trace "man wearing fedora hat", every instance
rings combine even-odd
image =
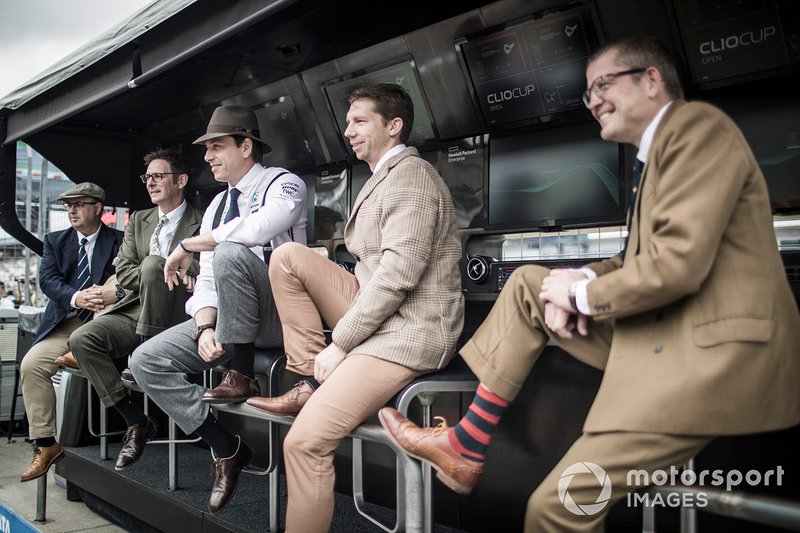
[[[113,262],[122,241],[123,232],[107,227],[101,220],[105,198],[105,191],[95,183],[86,182],[75,185],[57,197],[66,204],[70,228],[45,235],[44,250],[39,269],[40,287],[50,300],[44,312],[32,347],[24,357],[20,366],[23,397],[29,424],[29,438],[34,441],[35,448],[32,463],[21,475],[21,481],[28,481],[46,474],[50,466],[63,458],[64,454],[56,439],[56,398],[51,379],[58,369],[56,359],[68,351],[67,341],[71,333],[91,318],[94,312],[117,300],[114,288],[100,286],[116,271]]]
[[[237,436],[232,435],[218,425],[208,406],[208,402],[237,402],[259,393],[252,366],[256,347],[282,347],[282,331],[273,299],[263,248],[271,245],[273,249],[287,242],[306,244],[306,187],[301,178],[282,168],[265,167],[260,164],[262,154],[271,149],[259,136],[257,117],[248,107],[222,106],[214,111],[205,134],[194,142],[206,147],[205,157],[216,180],[229,186],[213,199],[203,217],[199,235],[183,240],[166,260],[163,277],[170,288],[178,286],[186,275],[194,252],[200,252],[200,270],[193,295],[186,304],[186,311],[192,318],[147,341],[135,350],[131,362],[131,370],[142,389],[187,433],[195,432],[211,446],[215,464],[215,479],[209,504],[210,513],[216,513],[227,504],[234,492],[240,471],[249,463],[254,451]],[[230,369],[225,373],[219,386],[210,391],[187,380],[187,373],[199,373],[228,361]],[[147,439],[144,435],[132,448],[140,456]]]

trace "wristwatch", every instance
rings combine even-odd
[[[126,295],[126,291],[119,284],[115,284],[115,296],[119,299],[117,300],[122,300]]]
[[[205,323],[207,324],[198,325],[192,335],[193,340],[197,341],[199,338],[202,332],[208,329],[215,329],[215,323]]]
[[[569,286],[568,293],[569,302],[574,311],[579,312],[577,305],[577,301],[576,296],[577,287],[580,282],[574,282]]]

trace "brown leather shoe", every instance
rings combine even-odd
[[[437,477],[447,486],[458,494],[466,495],[470,493],[479,480],[484,470],[484,464],[464,458],[451,447],[449,439],[449,434],[452,429],[447,427],[446,423],[442,417],[435,417],[440,420],[440,425],[434,428],[419,428],[393,408],[386,407],[378,412],[381,425],[386,429],[393,440],[413,458],[430,463],[437,472]]]
[[[293,416],[298,414],[309,398],[315,389],[305,380],[300,380],[289,391],[282,395],[277,397],[253,397],[248,399],[246,404],[269,413],[284,416]]]
[[[136,425],[129,427],[123,439],[123,445],[120,451],[114,468],[118,471],[123,470],[131,466],[139,460],[143,453],[146,443],[156,435],[157,430],[155,424],[152,419],[148,418],[147,423],[143,426]]]
[[[209,512],[212,514],[218,513],[226,506],[233,496],[237,487],[238,479],[242,469],[248,466],[254,454],[254,450],[250,447],[237,435],[239,442],[236,452],[231,456],[227,458],[215,458],[211,466],[212,473],[215,477],[208,506]]]
[[[235,370],[228,370],[223,375],[221,383],[214,388],[206,391],[200,401],[213,404],[226,403],[237,403],[242,402],[252,396],[258,396],[260,392],[256,378],[252,379]]]
[[[55,443],[48,447],[35,447],[32,461],[30,465],[21,475],[20,481],[23,482],[39,478],[47,473],[51,465],[55,464],[62,460],[65,455],[63,450],[58,443]]]
[[[120,374],[121,379],[125,381],[133,382],[135,383],[136,381],[134,376],[129,368],[125,368],[127,369],[122,370]]]
[[[77,369],[80,367],[77,361],[73,356],[72,352],[68,352],[63,355],[56,358],[55,361],[57,365]]]

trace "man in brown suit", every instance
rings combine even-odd
[[[470,413],[453,429],[435,432],[419,428],[388,408],[380,412],[382,424],[412,456],[431,462],[446,485],[467,494],[480,478],[484,453],[504,407],[514,399],[549,337],[578,359],[605,371],[604,379],[584,426],[584,432],[528,500],[526,531],[594,531],[602,529],[602,520],[613,503],[639,487],[626,485],[629,470],[654,471],[685,463],[716,436],[768,431],[789,427],[800,422],[800,356],[800,319],[777,252],[765,180],[742,134],[729,118],[709,104],[684,101],[673,61],[662,44],[650,38],[630,38],[602,48],[589,59],[584,101],[600,125],[602,139],[636,145],[643,171],[631,212],[628,245],[621,255],[574,270],[548,270],[534,265],[521,268],[510,278],[488,318],[460,353],[482,382]],[[600,493],[603,470],[608,476],[608,493]],[[563,475],[569,475],[568,494],[558,486]]]
[[[463,323],[463,302],[458,265],[462,250],[456,230],[453,204],[446,185],[432,166],[421,158],[415,148],[404,146],[412,127],[413,105],[407,93],[398,85],[381,84],[360,88],[351,95],[345,134],[358,158],[368,163],[373,173],[360,192],[345,228],[345,245],[356,259],[355,276],[308,248],[288,243],[273,251],[268,271],[283,328],[287,367],[303,377],[292,390],[279,398],[250,398],[246,403],[273,413],[298,415],[284,442],[288,492],[286,531],[299,533],[328,532],[333,514],[334,479],[333,456],[339,442],[415,377],[445,366],[452,357]],[[332,328],[333,343],[326,347],[322,320]]]

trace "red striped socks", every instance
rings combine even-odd
[[[485,455],[492,437],[492,434],[509,402],[501,398],[480,384],[466,416],[454,427],[449,436],[451,445],[461,456],[474,461],[485,462]]]

